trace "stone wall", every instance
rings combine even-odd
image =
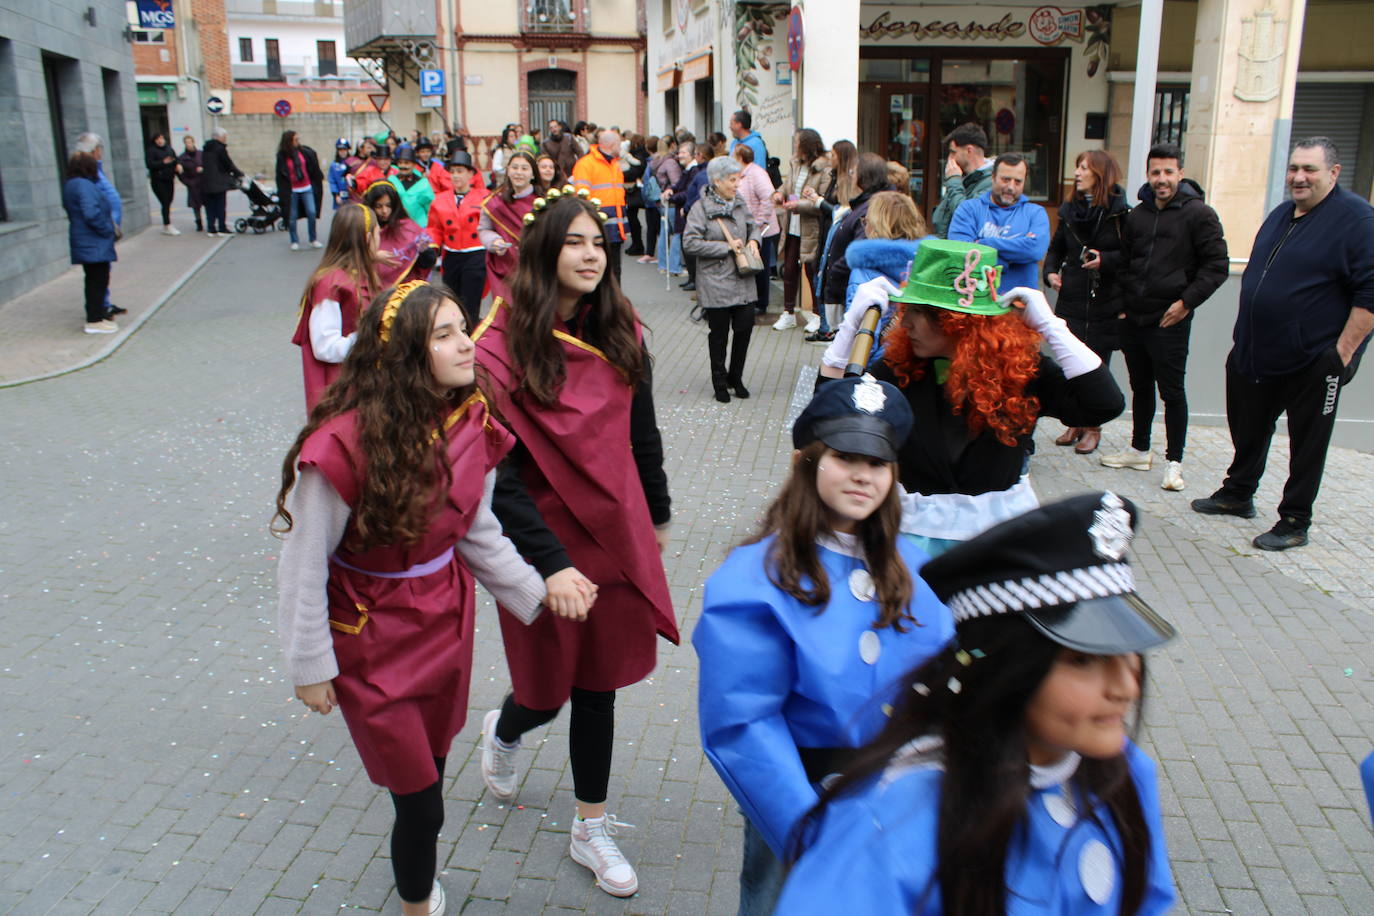
[[[304,145],[312,147],[320,157],[322,169],[326,170],[334,155],[334,142],[341,137],[346,137],[356,146],[366,134],[372,134],[384,129],[374,112],[353,114],[319,113],[281,118],[274,115],[223,115],[211,120],[229,132],[229,152],[236,165],[247,174],[265,176],[270,182],[275,169],[276,154],[283,131],[290,129],[298,131]]]

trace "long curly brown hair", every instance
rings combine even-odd
[[[966,413],[969,430],[974,436],[989,428],[1003,445],[1011,446],[1033,430],[1041,408],[1037,397],[1024,395],[1026,387],[1039,371],[1041,337],[1012,312],[999,316],[983,316],[932,308],[942,331],[956,346],[944,391],[955,414]],[[913,355],[910,339],[901,324],[908,306],[901,306],[884,337],[884,360],[903,387],[924,376],[928,360]]]
[[[600,227],[596,207],[588,201],[569,194],[551,202],[522,233],[518,265],[511,289],[510,316],[506,331],[511,356],[523,375],[521,388],[545,406],[555,401],[567,373],[561,344],[553,335],[559,297],[557,266],[569,227],[579,214],[586,214]],[[632,387],[644,377],[644,352],[636,334],[636,315],[608,263],[598,287],[581,298],[579,306],[591,305],[582,325],[581,337],[600,350]]]
[[[830,531],[825,506],[817,489],[817,468],[828,447],[818,440],[801,449],[794,460],[792,470],[755,533],[742,543],[757,543],[772,535],[777,536],[767,555],[767,575],[773,584],[805,604],[824,608],[831,596],[831,585],[816,548],[817,537]],[[895,544],[900,532],[901,506],[895,466],[892,486],[880,506],[859,525],[858,537],[875,586],[879,615],[874,627],[892,626],[899,632],[905,632],[908,624],[924,625],[910,614],[909,605],[914,591],[911,575]]]
[[[420,538],[451,478],[444,437],[434,435],[448,413],[473,392],[473,385],[445,393],[437,388],[430,366],[428,345],[436,310],[444,301],[456,301],[446,289],[427,284],[406,295],[391,323],[388,343],[380,337],[380,319],[394,286],[377,296],[361,317],[355,344],[343,362],[339,376],[316,405],[285,458],[273,527],[274,534],[286,534],[294,524],[285,502],[297,479],[297,464],[304,442],[331,418],[356,410],[358,443],[364,463],[361,488],[353,513],[354,541],[348,547],[363,551],[382,545],[413,543]]]

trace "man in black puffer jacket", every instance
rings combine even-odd
[[[1132,443],[1122,453],[1101,456],[1103,466],[1147,470],[1151,467],[1150,441],[1157,387],[1165,408],[1167,464],[1161,487],[1168,490],[1183,490],[1181,467],[1188,420],[1185,378],[1192,313],[1226,281],[1229,264],[1227,246],[1217,213],[1204,203],[1202,188],[1182,175],[1183,152],[1174,144],[1157,144],[1147,154],[1147,183],[1138,194],[1141,204],[1126,214],[1123,253],[1126,265],[1121,288],[1125,318],[1121,328],[1121,345],[1132,391]]]

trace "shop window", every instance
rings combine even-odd
[[[1183,146],[1187,123],[1189,99],[1189,87],[1183,85],[1157,87],[1155,95],[1152,138],[1152,144],[1169,143]]]
[[[241,37],[239,40],[239,46],[240,62],[245,63],[249,63],[253,62],[253,48],[252,39],[248,37]]]

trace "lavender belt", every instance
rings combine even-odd
[[[411,567],[402,571],[384,572],[371,571],[354,566],[342,560],[336,554],[331,558],[332,562],[350,570],[374,577],[386,579],[396,579],[419,578],[435,572],[445,567],[453,560],[455,549],[451,546],[439,556],[429,561]]]

